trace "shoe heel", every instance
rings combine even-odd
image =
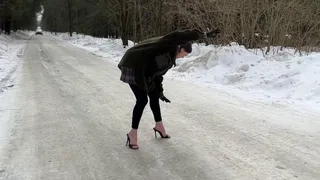
[[[128,135],[127,134],[127,139],[125,147],[126,146],[129,144],[130,140]]]
[[[157,137],[157,130],[154,128],[153,128],[155,136],[156,139]]]
[[[157,138],[156,133],[157,132],[160,134],[161,138],[169,139],[171,137],[167,134],[166,136],[162,136],[164,135],[158,130],[154,128],[153,129],[155,133],[155,138]]]
[[[134,145],[130,144],[130,138],[128,134],[127,133],[127,138],[126,147],[128,144],[130,148],[133,149],[137,150],[139,148],[138,145]],[[135,146],[137,147],[134,147]]]

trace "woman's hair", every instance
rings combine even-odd
[[[192,44],[188,42],[184,44],[181,44],[179,48],[179,53],[182,48],[188,53],[191,53],[192,51]]]

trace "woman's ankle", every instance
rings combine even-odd
[[[156,124],[156,126],[163,126],[163,122],[161,121],[157,121]]]
[[[163,121],[158,121],[160,122],[156,122],[155,127],[156,129],[161,131],[165,131],[165,128],[162,122]]]
[[[130,136],[137,136],[137,134],[138,130],[136,129],[131,129],[131,131],[129,133]]]

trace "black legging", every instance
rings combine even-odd
[[[132,128],[134,129],[138,129],[138,128],[144,109],[148,102],[148,97],[149,95],[150,103],[150,107],[153,113],[154,118],[156,122],[162,121],[160,106],[159,102],[159,98],[156,91],[152,91],[148,93],[142,90],[137,86],[135,85],[129,84],[136,98],[136,102],[135,106],[133,110],[132,123]]]

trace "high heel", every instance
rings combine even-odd
[[[126,147],[129,143],[129,147],[132,149],[138,149],[139,148],[138,145],[136,145],[130,144],[130,139],[129,134],[127,134],[127,138]]]
[[[162,136],[164,135],[158,130],[154,128],[153,129],[155,133],[155,138],[157,138],[156,132],[157,133],[158,132],[160,134],[161,138],[169,139],[171,137],[167,134],[166,136]]]

